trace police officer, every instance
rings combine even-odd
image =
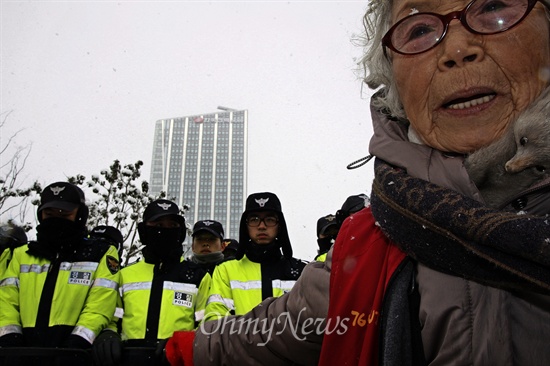
[[[41,194],[41,203],[37,211],[39,223],[37,227],[37,240],[14,250],[13,257],[4,275],[0,280],[0,346],[15,346],[89,348],[98,334],[108,323],[114,311],[117,297],[117,286],[119,278],[117,251],[106,243],[94,242],[86,238],[86,223],[88,215],[84,194],[77,186],[66,182],[57,182],[47,186]]]
[[[142,252],[145,259],[121,269],[120,290],[124,312],[122,316],[121,336],[111,329],[107,329],[97,338],[93,352],[96,364],[111,365],[119,363],[124,352],[124,364],[141,365],[153,365],[157,363],[154,350],[161,340],[169,338],[175,330],[190,330],[195,328],[195,314],[201,281],[206,272],[196,264],[189,261],[183,261],[183,244],[186,234],[185,218],[181,215],[177,204],[169,200],[159,199],[149,204],[144,213],[142,222],[137,225],[140,239],[145,246]],[[144,352],[130,352],[128,347],[142,347]]]
[[[89,237],[95,239],[105,241],[116,248],[120,259],[123,251],[123,244],[124,238],[120,230],[115,227],[107,225],[98,225],[91,230]]]
[[[368,196],[363,194],[362,194],[348,196],[341,208],[337,210],[335,215],[330,214],[320,218],[317,223],[317,230],[318,254],[315,258],[316,261],[324,262],[328,252],[335,241],[337,235],[344,220],[352,214],[361,210],[370,204],[370,200]]]
[[[245,314],[255,306],[268,297],[279,297],[290,290],[301,273],[306,263],[292,257],[292,249],[285,220],[279,199],[275,194],[268,192],[250,194],[246,201],[246,207],[241,217],[240,226],[239,247],[235,259],[226,261],[218,265],[213,275],[211,288],[206,309],[205,320],[209,320],[230,314]]]
[[[225,238],[223,244],[223,254],[225,259],[234,259],[239,246],[239,242],[235,239]]]
[[[352,214],[361,210],[366,207],[370,205],[370,201],[369,197],[365,194],[358,194],[356,195],[352,195],[348,197],[343,204],[340,210],[337,211],[335,216],[339,227],[341,226],[344,220]]]
[[[193,253],[190,258],[191,261],[200,265],[211,275],[213,273],[215,266],[225,259],[222,251],[223,247],[224,231],[223,226],[220,222],[213,220],[200,220],[195,223],[192,234],[192,251]]]
[[[317,242],[319,247],[317,256],[315,258],[316,261],[324,262],[327,254],[335,240],[339,230],[339,226],[336,219],[336,216],[332,214],[329,214],[318,219],[317,224]]]

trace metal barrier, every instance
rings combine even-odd
[[[18,347],[5,347],[0,349],[0,366],[71,366],[75,365],[82,366],[94,366],[91,350],[60,348]],[[138,347],[123,347],[122,359],[119,366],[158,366],[165,365],[155,355],[156,348]]]
[[[67,366],[71,365],[88,366],[93,366],[93,361],[90,350],[72,349],[28,347],[5,347],[0,349],[0,365],[11,366]]]

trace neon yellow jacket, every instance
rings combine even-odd
[[[7,247],[4,251],[0,252],[0,277],[1,279],[3,275],[6,270],[10,260],[11,260],[11,250]]]
[[[26,335],[28,346],[47,344],[60,347],[69,334],[75,334],[82,337],[91,343],[99,333],[109,322],[115,310],[119,277],[118,268],[118,254],[114,247],[84,240],[83,244],[70,259],[60,259],[53,262],[47,259],[36,257],[27,253],[28,245],[16,248],[7,269],[0,281],[0,336],[11,333],[21,333]],[[38,328],[43,330],[38,332]]]
[[[241,260],[234,259],[224,262],[217,266],[212,277],[212,283],[205,312],[204,321],[216,319],[230,314],[241,315],[246,313],[263,301],[262,288],[262,266],[269,265],[272,270],[270,271],[272,292],[269,296],[278,297],[291,290],[306,264],[294,258],[288,259],[281,257],[278,261],[263,264],[252,261],[245,255]]]
[[[326,260],[327,254],[329,253],[324,253],[317,255],[314,260],[320,262],[325,262]]]
[[[122,340],[151,340],[170,338],[175,330],[193,330],[196,324],[195,312],[200,311],[201,303],[203,311],[206,302],[207,290],[202,289],[201,284],[206,272],[197,265],[187,261],[181,262],[166,273],[154,273],[155,265],[142,261],[121,269],[120,291],[124,312],[122,319]],[[157,315],[151,318],[149,313],[152,309],[156,309]],[[202,286],[208,286],[208,279]]]

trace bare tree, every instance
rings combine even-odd
[[[88,228],[92,228],[99,225],[110,225],[121,231],[124,240],[123,244],[124,250],[121,261],[125,266],[132,259],[140,256],[141,245],[137,231],[137,223],[141,221],[143,212],[149,203],[159,198],[165,198],[166,194],[162,192],[156,196],[150,194],[148,181],[137,182],[141,175],[142,160],[132,164],[122,165],[119,160],[115,160],[109,168],[101,171],[99,175],[92,175],[88,181],[85,176],[79,174],[73,177],[69,177],[68,181],[74,184],[82,186],[86,193],[89,209]],[[182,208],[182,215],[189,209],[188,204]]]
[[[132,259],[136,259],[141,256],[141,245],[137,230],[137,223],[141,221],[143,213],[148,204],[156,199],[167,197],[164,191],[157,195],[150,194],[148,181],[140,180],[143,161],[138,161],[134,164],[122,165],[119,160],[114,160],[112,165],[87,179],[83,174],[68,177],[67,181],[80,186],[85,192],[89,209],[89,216],[87,225],[90,230],[99,225],[106,225],[115,227],[122,233],[124,250],[121,261],[125,266]],[[0,148],[0,215],[10,214],[9,222],[18,220],[27,232],[33,228],[33,224],[24,221],[30,207],[36,207],[40,205],[40,195],[43,189],[42,185],[37,181],[28,187],[23,187],[21,175],[31,150],[32,143],[22,147],[15,144],[15,140],[22,130],[19,130],[10,136]],[[6,113],[1,117],[0,128],[4,127],[10,113]],[[180,209],[183,216],[188,211],[189,206],[185,205]]]
[[[30,222],[25,222],[27,211],[29,206],[27,201],[35,194],[40,194],[42,188],[38,181],[33,182],[30,186],[24,186],[22,174],[28,157],[32,149],[32,143],[22,146],[16,144],[16,139],[23,129],[19,129],[0,144],[0,217],[9,216],[8,222],[17,221],[28,231],[32,227]],[[11,112],[2,113],[0,119],[0,130],[4,128]]]

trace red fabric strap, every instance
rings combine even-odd
[[[174,333],[167,343],[165,348],[166,352],[166,357],[169,362],[171,366],[193,366],[193,346],[195,335],[195,331],[179,331]]]
[[[364,365],[373,366],[378,364],[379,326],[379,318],[386,287],[394,271],[406,256],[386,238],[376,223],[369,207],[349,217],[344,223],[338,234],[333,251],[330,285],[330,296],[326,330],[323,342],[319,366],[346,365]]]

